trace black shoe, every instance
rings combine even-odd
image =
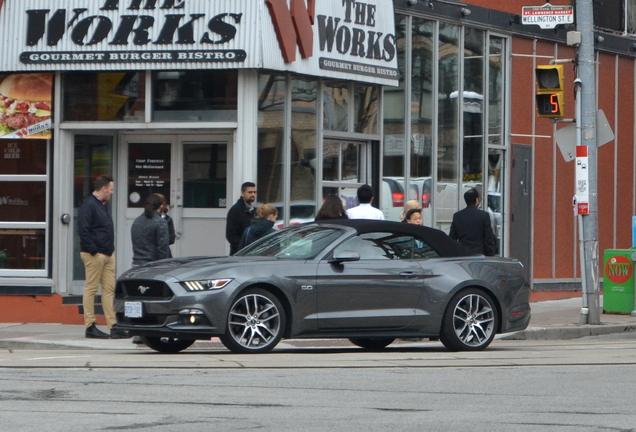
[[[130,338],[131,336],[126,331],[114,328],[111,328],[110,333],[110,338],[113,339],[121,339]]]
[[[105,339],[109,339],[110,335],[106,333],[103,332],[96,327],[95,323],[94,323],[90,325],[92,326],[87,327],[85,333],[85,337],[88,338]]]

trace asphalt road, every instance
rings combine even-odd
[[[474,353],[450,353],[436,343],[405,343],[375,354],[347,347],[280,348],[266,355],[235,355],[223,350],[189,350],[179,355],[159,355],[147,350],[116,351],[94,350],[3,350],[0,354],[0,429],[8,431],[236,431],[249,430],[272,431],[554,431],[565,432],[612,431],[636,431],[636,332],[626,334],[561,341],[496,341],[486,351]]]

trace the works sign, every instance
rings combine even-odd
[[[0,31],[3,36],[3,69],[15,68],[20,70],[119,69],[129,69],[138,65],[151,69],[153,65],[174,67],[186,63],[232,63],[241,64],[247,60],[250,45],[249,37],[255,38],[240,28],[258,20],[257,8],[248,8],[249,0],[235,0],[231,2],[180,0],[59,0],[54,2],[39,0],[6,0],[0,12]]]
[[[0,71],[107,70],[206,69],[243,68],[284,70],[307,74],[397,85],[396,43],[394,33],[393,2],[389,0],[371,0],[364,2],[353,0],[36,0],[4,0],[0,12],[0,38],[3,48],[0,52]]]
[[[265,0],[269,7],[279,44],[286,63],[293,63],[296,59],[296,45],[303,59],[318,56],[319,69],[355,74],[365,74],[398,79],[396,38],[394,31],[392,1],[386,0],[365,1],[351,0],[290,0],[289,9],[287,0]]]

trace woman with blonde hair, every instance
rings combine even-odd
[[[278,210],[271,204],[263,204],[256,209],[256,217],[252,219],[250,226],[245,230],[238,247],[239,250],[259,239],[267,235],[276,231],[273,227],[278,215]]]
[[[406,214],[407,214],[409,210],[414,209],[420,209],[422,208],[420,203],[418,200],[412,199],[414,200],[408,200],[404,205],[404,210],[400,213],[399,218],[401,221],[405,221]]]

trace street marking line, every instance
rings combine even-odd
[[[61,356],[49,357],[29,358],[25,360],[29,360],[32,361],[35,360],[44,360],[61,359],[80,358],[84,358],[91,357],[86,355],[84,356]]]

